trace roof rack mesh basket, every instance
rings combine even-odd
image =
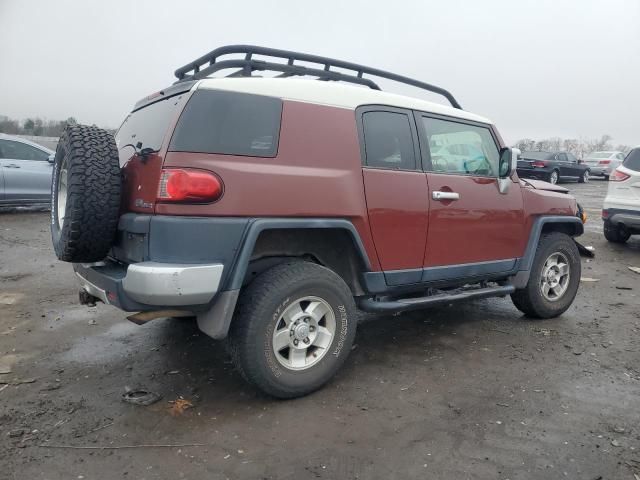
[[[363,75],[373,76],[406,84],[444,96],[456,109],[463,109],[450,92],[442,88],[404,76],[385,71],[353,63],[320,56],[264,47],[245,45],[230,45],[220,47],[193,61],[179,68],[175,72],[177,83],[205,78],[221,70],[235,69],[228,77],[250,77],[254,71],[266,71],[279,72],[278,77],[305,76],[324,81],[342,81],[366,86],[373,89],[380,90],[379,86],[372,80]],[[255,54],[269,59],[266,60],[253,58]],[[240,58],[231,58],[219,59],[231,55],[240,56]],[[296,64],[296,62],[305,62],[305,65]],[[283,59],[284,61],[273,61],[273,59]],[[341,71],[331,70],[338,67]],[[318,64],[312,67],[308,64]]]

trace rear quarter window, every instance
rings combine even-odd
[[[208,153],[263,157],[275,157],[277,152],[282,110],[282,101],[278,98],[242,93],[203,89],[195,92],[187,104],[177,124],[169,149],[175,151]]]
[[[623,163],[625,167],[635,171],[640,171],[640,147],[635,149],[631,150],[625,159]]]

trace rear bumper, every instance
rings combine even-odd
[[[640,230],[640,210],[632,210],[613,208],[604,208],[602,216],[603,220],[611,222],[613,224],[621,224],[634,231]]]
[[[182,307],[208,304],[218,291],[224,268],[223,264],[170,264],[154,262],[144,262],[128,265],[120,265],[115,262],[110,261],[97,264],[75,264],[74,268],[82,289],[106,303],[114,305],[127,311],[142,311],[157,307]]]
[[[606,176],[610,175],[610,167],[604,166],[601,167],[597,166],[588,166],[591,175],[596,175],[601,176],[606,175]]]

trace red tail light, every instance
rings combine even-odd
[[[543,168],[546,167],[549,163],[548,161],[542,160],[536,160],[532,162],[532,166],[535,167]]]
[[[611,160],[600,160],[598,163],[598,165],[609,165],[611,162]]]
[[[222,183],[218,177],[212,173],[201,170],[183,169],[163,169],[161,173],[160,182],[158,192],[158,201],[179,202],[211,202],[217,200],[223,193]]]
[[[627,180],[631,176],[617,169],[610,174],[609,181],[622,181]]]

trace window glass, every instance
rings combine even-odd
[[[540,151],[523,151],[521,154],[521,158],[532,160],[549,160],[553,159],[555,155],[552,153]]]
[[[612,152],[601,151],[603,152],[593,152],[588,155],[588,158],[599,159],[605,159],[610,157],[611,153]]]
[[[242,93],[203,89],[195,92],[187,104],[178,122],[169,150],[265,157],[276,156],[282,109],[282,101],[276,98]]]
[[[136,145],[139,141],[142,145],[142,148],[151,148],[156,151],[162,146],[162,142],[171,122],[175,117],[179,108],[183,105],[185,96],[183,95],[177,95],[151,104],[129,114],[121,126],[116,134],[116,143],[120,152],[120,164],[123,165],[134,153],[134,149],[122,148],[129,144]]]
[[[416,166],[416,161],[410,121],[407,114],[381,111],[364,112],[363,123],[366,158],[367,166],[405,170],[414,170]]]
[[[499,165],[499,150],[488,128],[486,128],[444,120],[422,117],[423,123],[425,128],[429,146],[433,171],[446,173],[480,175],[485,176],[497,176]]]
[[[573,163],[577,163],[577,158],[570,153],[567,153],[568,160]]]
[[[624,160],[623,165],[628,168],[635,171],[640,171],[640,147],[635,149],[631,150]]]
[[[567,155],[563,153],[559,153],[558,156],[558,160],[566,162],[568,159],[567,160]]]
[[[624,155],[622,153],[618,153],[616,156],[616,158],[620,160],[624,160]]]
[[[0,140],[0,158],[20,160],[30,160],[45,161],[49,158],[49,153],[27,144],[9,140]]]

